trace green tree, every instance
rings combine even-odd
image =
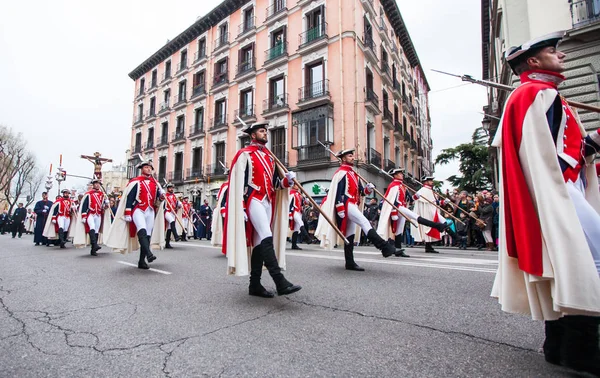
[[[442,150],[434,162],[441,165],[447,164],[454,160],[459,159],[459,169],[460,175],[453,175],[447,178],[450,183],[461,190],[465,190],[472,193],[479,190],[486,189],[491,189],[493,172],[491,168],[488,156],[487,136],[481,127],[474,130],[470,143],[461,144],[455,147]]]

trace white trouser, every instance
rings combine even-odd
[[[301,213],[294,211],[293,213],[294,227],[293,231],[295,232],[299,232],[301,227],[304,226]]]
[[[182,232],[186,233],[188,228],[188,218],[183,218],[184,231]]]
[[[148,236],[152,234],[154,223],[155,213],[153,208],[150,205],[144,212],[139,208],[134,211],[132,217],[134,223],[139,233],[140,229],[145,229]]]
[[[169,227],[171,223],[175,221],[175,215],[171,212],[169,212],[165,211],[164,215],[166,220],[168,224]]]
[[[600,276],[600,216],[585,198],[584,191],[585,190],[580,178],[579,177],[576,183],[569,181],[566,184],[567,190],[575,207],[577,215],[586,237],[587,242],[592,254],[597,270]]]
[[[99,214],[88,214],[87,221],[86,220],[88,227],[89,225],[90,230],[94,229],[96,233],[98,232],[100,227],[102,218]]]
[[[265,195],[265,198],[261,201],[254,198],[250,201],[247,211],[248,218],[254,228],[254,232],[252,236],[253,244],[255,246],[259,245],[264,238],[272,237],[271,220],[272,222],[272,205]]]
[[[493,242],[492,231],[490,230],[484,230],[483,232],[482,230],[483,236],[484,238],[486,243],[491,243]]]
[[[395,235],[398,235],[403,234],[404,229],[406,220],[406,218],[399,214],[398,213],[398,218],[396,221],[396,230]],[[402,213],[403,214],[411,220],[412,220],[416,222],[419,216],[419,215],[410,210],[409,209],[402,206],[398,206]]]
[[[57,219],[57,224],[60,229],[63,229],[64,232],[67,232],[69,228],[71,219],[69,218],[71,217],[62,216],[58,216]]]
[[[347,237],[355,234],[357,224],[366,235],[372,227],[370,223],[360,210],[358,209],[357,204],[349,203],[347,207],[349,212],[345,215],[348,217],[345,235]]]

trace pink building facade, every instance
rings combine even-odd
[[[205,198],[214,201],[219,187],[227,178],[226,171],[236,151],[249,142],[237,117],[248,123],[265,120],[269,123],[269,147],[291,169],[297,172],[299,180],[317,196],[322,196],[338,164],[318,142],[323,142],[335,150],[356,147],[359,160],[358,170],[383,189],[389,181],[374,166],[387,170],[394,167],[403,167],[415,178],[432,173],[430,126],[427,94],[429,87],[395,0],[226,0],[164,46],[129,74],[135,83],[129,176],[135,174],[133,167],[140,158],[153,160],[159,178],[174,183],[179,191],[195,195],[198,202]]]

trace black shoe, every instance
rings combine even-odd
[[[577,371],[589,373],[600,378],[600,358],[599,333],[600,317],[580,316],[566,316],[558,320],[564,325],[564,331],[561,342],[561,365]]]
[[[545,340],[543,345],[543,349],[545,360],[551,364],[560,365],[560,356],[561,344],[563,336],[564,331],[560,319],[553,321],[545,321]]]
[[[292,245],[291,249],[294,250],[302,250],[302,248],[297,245]]]
[[[94,249],[92,248],[90,252],[90,255],[94,256],[98,256],[98,255]]]
[[[365,271],[365,269],[356,264],[352,265],[346,265],[345,268],[346,270],[357,271]]]
[[[395,236],[394,245],[396,249],[396,252],[393,254],[397,257],[410,257],[410,256],[404,253],[404,249],[402,247],[402,234],[399,234]]]
[[[138,268],[141,269],[147,270],[150,269],[148,265],[147,266],[146,262],[142,261],[138,263]]]
[[[158,258],[155,255],[151,254],[147,257],[148,264],[149,263],[150,263],[156,260]]]
[[[409,255],[407,255],[404,251],[406,250],[402,249],[398,249],[400,250],[395,250],[397,251],[393,254],[397,257],[403,257],[407,258],[411,256]]]
[[[173,249],[173,248],[168,241],[165,245],[165,249]]]
[[[299,232],[293,232],[291,240],[292,247],[290,248],[293,250],[302,250],[302,248],[298,247],[297,243],[298,237]]]
[[[35,246],[39,246],[41,244],[39,243],[35,243]]]
[[[367,234],[368,239],[373,242],[374,246],[382,252],[383,257],[387,258],[395,253],[395,247],[387,241],[380,237],[376,230],[372,228]]]
[[[431,245],[431,243],[425,243],[425,252],[428,253],[440,253],[434,249]]]
[[[289,286],[286,286],[282,288],[278,288],[277,290],[277,294],[281,296],[284,295],[288,295],[296,292],[300,290],[301,290],[302,287],[298,285],[294,285],[290,283]]]
[[[267,290],[261,285],[258,286],[249,288],[249,295],[251,296],[255,296],[265,298],[272,298],[276,295],[272,292]]]

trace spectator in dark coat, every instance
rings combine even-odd
[[[13,214],[12,219],[12,238],[14,238],[17,234],[20,239],[25,229],[25,220],[27,216],[27,210],[23,207],[23,203],[18,203],[18,207]]]

